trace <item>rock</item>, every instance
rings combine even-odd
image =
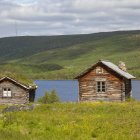
[[[126,66],[124,62],[120,61],[119,64],[119,68],[124,71],[126,72],[127,70]]]
[[[35,105],[19,105],[21,106],[17,105],[19,106],[14,105],[13,106],[9,106],[3,109],[2,113],[10,112],[21,111],[29,111],[34,109],[35,107]]]

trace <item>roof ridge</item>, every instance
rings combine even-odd
[[[13,78],[8,76],[3,76],[5,77],[0,78],[0,81],[6,78],[17,83],[18,84],[27,89],[29,89],[29,87],[23,83],[22,83],[19,81]]]
[[[127,71],[124,71],[118,67],[117,65],[111,62],[109,62],[111,65],[108,64],[106,64],[106,61],[103,62],[103,64],[111,68],[112,70],[116,71],[119,74],[125,77],[125,78],[128,78],[128,79],[133,79],[133,78],[136,78],[133,75],[129,74]],[[116,69],[115,68],[113,68],[113,66],[116,67]],[[111,65],[112,65],[112,66]],[[118,70],[117,70],[118,69]]]
[[[117,73],[122,76],[126,78],[127,79],[134,79],[135,77],[127,72],[126,72],[122,70],[115,64],[109,61],[105,60],[99,60],[99,61],[90,67],[85,70],[85,71],[81,73],[77,76],[76,75],[75,79],[80,78],[80,77],[86,75],[84,74],[88,73],[88,70],[89,72],[92,68],[93,70],[93,67],[100,63],[101,63],[106,66],[110,68]]]

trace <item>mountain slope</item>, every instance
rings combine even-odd
[[[101,33],[82,35],[53,36],[25,37],[18,37],[4,38],[0,39],[0,63],[1,61],[0,69],[1,71],[6,70],[21,71],[28,76],[32,78],[36,78],[59,79],[66,79],[73,78],[77,74],[100,59],[107,59],[117,64],[119,60],[126,62],[128,69],[131,73],[140,78],[140,62],[139,64],[140,56],[140,31],[123,31],[119,32],[115,32]]]

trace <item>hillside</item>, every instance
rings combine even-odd
[[[16,72],[21,72],[33,79],[71,79],[80,72],[94,63],[100,59],[106,59],[111,61],[117,64],[120,60],[126,62],[127,67],[129,72],[140,78],[140,62],[139,64],[140,56],[140,31],[120,31],[116,32],[98,33],[93,34],[77,35],[50,36],[28,36],[20,37],[0,38],[0,71],[10,70]]]
[[[1,112],[4,107],[0,106],[0,139],[3,140],[47,140],[45,139],[52,140],[140,140],[140,102],[136,102],[114,103],[109,103],[97,102],[95,103],[65,103],[41,105],[37,105],[35,109],[30,111],[20,111],[4,113]]]

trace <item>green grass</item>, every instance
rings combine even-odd
[[[36,86],[33,81],[29,78],[28,78],[20,72],[11,71],[11,69],[9,73],[9,71],[6,71],[10,69],[5,70],[7,69],[3,70],[5,71],[0,70],[0,79],[4,77],[9,77],[27,86],[31,86],[36,87]]]
[[[22,140],[47,140],[45,139],[54,140],[95,140],[93,139],[102,140],[140,140],[140,102],[136,102],[114,103],[109,103],[99,102],[97,103],[69,103],[42,105],[38,106],[35,110],[31,111],[27,111],[8,113],[4,114],[4,116],[1,116],[0,123],[0,139],[9,140],[13,140],[17,139]]]
[[[116,32],[100,33],[84,35],[55,36],[43,37],[26,37],[4,38],[0,39],[0,70],[2,71],[8,68],[15,71],[19,71],[33,79],[71,79],[75,77],[79,73],[91,65],[95,63],[100,59],[105,59],[109,60],[117,65],[120,60],[125,62],[129,72],[138,78],[140,78],[140,62],[139,64],[140,56],[140,31],[124,31],[122,32]]]

